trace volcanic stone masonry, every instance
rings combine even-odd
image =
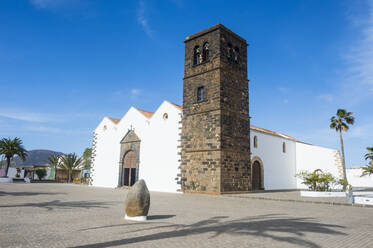
[[[237,192],[245,192],[251,190],[250,159],[250,128],[247,69],[247,44],[245,40],[224,26],[219,24],[188,37],[185,41],[185,65],[183,91],[183,110],[181,140],[181,190],[186,193],[202,193],[217,194]]]

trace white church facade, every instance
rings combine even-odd
[[[133,107],[120,119],[105,117],[94,131],[94,154],[92,178],[92,186],[115,187],[131,184],[130,176],[135,181],[144,178],[150,190],[165,192],[179,192],[178,176],[180,163],[180,135],[182,107],[165,100],[153,114]],[[311,171],[318,169],[331,173],[338,178],[342,177],[342,169],[339,151],[313,145],[307,144],[287,135],[257,127],[251,125],[251,169],[260,171],[251,174],[259,174],[259,189],[271,190],[300,189],[305,187],[295,175],[303,170]],[[132,166],[134,170],[131,176],[123,170],[126,154],[128,157],[130,150],[125,154],[121,154],[122,142],[130,132],[135,133],[139,141],[139,152],[138,165]],[[125,176],[129,178],[125,181],[120,179]]]

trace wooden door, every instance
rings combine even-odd
[[[127,152],[123,161],[123,165],[122,184],[125,186],[131,186],[135,183],[136,179],[136,156],[134,152],[133,151],[129,151],[128,154]]]
[[[253,190],[257,190],[261,189],[261,167],[259,162],[257,161],[256,160],[253,164],[252,169],[252,188]]]

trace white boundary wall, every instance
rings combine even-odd
[[[368,187],[373,188],[373,175],[361,177],[363,170],[360,168],[350,168],[352,169],[347,169],[347,177],[348,181],[352,186],[357,187]]]
[[[296,173],[303,171],[312,172],[317,169],[321,169],[324,172],[333,174],[333,176],[337,178],[341,178],[339,166],[340,160],[339,152],[336,150],[321,147],[302,143],[296,141],[296,164],[297,166]],[[297,189],[302,189],[307,188],[303,183],[301,179],[297,178]]]

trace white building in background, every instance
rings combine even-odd
[[[144,179],[151,191],[176,192],[181,188],[177,182],[180,162],[180,135],[182,107],[165,100],[154,113],[131,107],[127,113],[120,119],[105,117],[94,131],[94,143],[92,181],[93,186],[114,187],[132,184],[139,179]],[[313,171],[317,169],[331,173],[338,178],[342,178],[342,169],[339,151],[312,145],[299,141],[292,137],[251,125],[251,157],[253,181],[253,188],[269,190],[297,189],[306,188],[295,175],[301,171]],[[348,178],[353,186],[373,187],[372,177],[360,178],[361,172],[356,169],[348,170]]]

